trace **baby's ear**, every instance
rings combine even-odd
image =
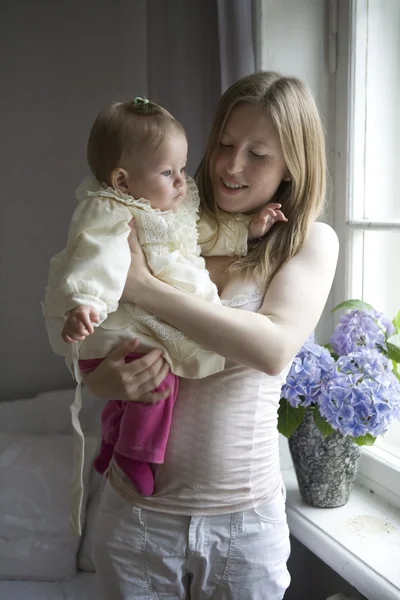
[[[123,192],[128,193],[129,191],[128,177],[128,173],[124,168],[118,167],[112,171],[111,176],[111,184],[114,189],[118,189]]]

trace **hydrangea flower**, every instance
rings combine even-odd
[[[375,349],[359,348],[357,351],[341,357],[332,365],[321,386],[318,398],[318,404],[320,413],[331,426],[343,434],[355,437],[363,436],[368,433],[375,437],[385,432],[391,421],[400,418],[400,384],[392,371],[391,362],[385,356]]]
[[[336,327],[330,340],[333,351],[339,356],[344,356],[356,351],[361,347],[373,349],[374,348],[386,350],[386,339],[395,333],[395,329],[393,325],[383,314],[376,311],[353,310],[342,315],[339,322]]]
[[[400,419],[400,391],[398,351],[395,346],[388,348],[387,339],[400,329],[400,310],[395,320],[396,328],[383,314],[366,307],[344,313],[341,318],[331,338],[330,350],[316,343],[313,335],[308,339],[294,359],[285,384],[282,389],[280,409],[278,415],[278,429],[289,437],[301,422],[303,417],[301,412],[292,411],[297,408],[313,409],[317,425],[327,435],[320,417],[341,434],[357,438],[363,438],[368,434],[374,438],[385,432],[392,421]],[[350,300],[349,304],[361,304],[361,302]],[[358,443],[367,443],[367,439],[359,439]],[[395,365],[396,373],[392,372]]]
[[[334,360],[328,350],[315,342],[314,335],[311,335],[301,349],[294,359],[285,384],[282,389],[281,396],[287,400],[292,406],[296,408],[300,405],[306,407],[316,402],[324,379],[329,371],[334,362]]]

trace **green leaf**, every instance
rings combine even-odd
[[[327,344],[323,344],[321,345],[325,348],[331,353],[333,352],[333,349],[330,343],[325,343]]]
[[[374,310],[372,306],[369,304],[357,299],[352,299],[343,302],[334,307],[331,312],[333,313],[334,312],[341,309],[350,310],[362,310],[369,311]]]
[[[387,353],[386,353],[388,358],[397,363],[400,363],[400,347],[388,341],[387,342]]]
[[[398,370],[398,364],[394,361],[392,361],[393,367],[393,372],[397,379],[400,381],[400,374]]]
[[[316,406],[315,408],[314,415],[314,420],[317,427],[320,432],[323,436],[324,437],[326,437],[335,431],[327,422],[321,415],[319,410]]]
[[[399,333],[400,331],[400,309],[397,314],[393,320],[392,322],[396,330],[396,333]]]
[[[366,435],[353,438],[352,438],[355,443],[360,446],[366,445],[369,446],[373,445],[375,443],[376,437],[375,437],[370,434],[366,434]]]
[[[303,421],[304,417],[304,408],[302,407],[295,408],[291,406],[289,402],[285,399],[281,398],[279,407],[278,412],[278,431],[286,437],[289,438],[296,429],[300,426]]]

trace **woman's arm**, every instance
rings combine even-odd
[[[209,303],[173,288],[151,276],[143,267],[143,258],[137,244],[133,244],[132,270],[135,274],[132,283],[129,278],[124,294],[124,299],[130,300],[173,325],[202,345],[226,358],[272,375],[279,373],[289,362],[318,323],[332,284],[338,256],[338,239],[332,228],[322,223],[314,223],[300,252],[287,263],[271,281],[259,312],[255,313]]]

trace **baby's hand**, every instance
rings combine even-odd
[[[68,343],[73,343],[84,340],[88,336],[93,333],[94,329],[92,323],[96,323],[99,322],[99,316],[97,312],[92,306],[82,305],[69,312],[68,318],[65,322],[62,332],[62,339]]]
[[[281,204],[275,203],[270,203],[249,223],[248,240],[263,237],[277,221],[287,222],[287,219],[281,210]]]

